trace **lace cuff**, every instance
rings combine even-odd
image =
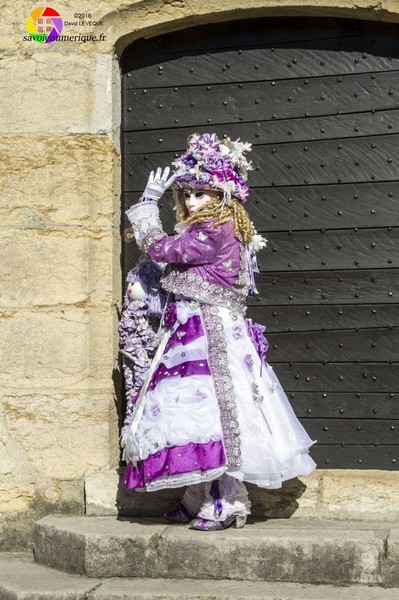
[[[148,248],[155,242],[159,240],[167,235],[162,229],[156,228],[154,227],[147,231],[147,232],[142,239],[141,245],[141,249],[146,253],[148,252]],[[154,249],[159,250],[159,247]]]
[[[149,232],[157,230],[158,232],[158,237],[154,238],[151,242],[147,243],[147,248],[154,240],[167,235],[163,232],[159,212],[157,201],[151,201],[147,201],[136,204],[132,206],[125,212],[131,224],[134,236],[139,247],[143,249],[144,240]]]

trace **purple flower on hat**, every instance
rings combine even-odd
[[[216,142],[215,138],[215,134],[211,134],[205,133],[205,134],[194,136],[190,142],[190,146],[197,152],[203,151],[203,149],[207,150],[211,147],[215,147],[218,148],[218,144]]]
[[[221,171],[228,170],[232,172],[231,166],[231,161],[227,158],[218,153],[213,152],[211,153],[204,154],[203,167],[209,171]]]
[[[184,163],[189,167],[195,167],[195,166],[197,163],[196,159],[195,159],[191,153],[184,159]]]

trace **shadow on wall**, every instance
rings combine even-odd
[[[284,482],[282,488],[275,490],[262,489],[252,484],[246,484],[252,504],[251,517],[273,519],[291,517],[299,507],[298,499],[303,495],[307,488],[305,484],[297,478]],[[122,484],[123,466],[119,471],[120,476],[116,499],[117,510],[120,517],[160,517],[182,498],[185,488],[160,490],[156,492],[145,492],[129,491]]]

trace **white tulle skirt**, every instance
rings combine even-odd
[[[252,483],[264,488],[274,489],[281,487],[283,481],[312,472],[316,465],[308,452],[313,442],[297,418],[271,366],[261,361],[247,330],[244,316],[223,307],[207,306],[182,298],[176,301],[176,321],[163,333],[166,337],[155,359],[139,400],[137,413],[122,442],[125,460],[129,463],[124,480],[126,487],[153,490],[211,481],[225,473],[238,480]]]

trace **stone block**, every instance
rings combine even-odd
[[[378,586],[370,587],[359,585],[338,588],[330,585],[316,585],[275,582],[260,582],[229,580],[203,580],[187,579],[181,580],[150,578],[145,579],[136,577],[101,580],[58,571],[37,563],[26,553],[1,553],[0,558],[0,569],[2,576],[0,583],[0,597],[4,600],[42,600],[47,597],[53,600],[161,600],[256,600],[336,600],[338,593],[340,600],[397,600],[398,589],[384,589]]]
[[[11,482],[8,486],[4,482],[0,484],[0,514],[5,515],[5,514],[21,512],[28,510],[34,499],[35,495],[35,487],[34,483],[29,483],[25,485],[12,485]]]
[[[299,520],[292,521],[284,519],[271,521],[253,526],[249,525],[242,530],[227,530],[214,537],[208,536],[195,536],[196,532],[188,532],[181,529],[167,530],[162,548],[165,559],[162,567],[169,577],[188,577],[191,570],[206,578],[224,578],[273,581],[288,581],[302,583],[328,583],[340,585],[358,583],[381,583],[380,562],[382,557],[386,532],[348,528],[347,523],[331,527],[331,522],[327,525],[314,522],[301,527]]]
[[[324,473],[322,488],[322,503],[319,514],[322,518],[366,520],[397,521],[399,517],[399,472],[364,470],[329,470]]]
[[[151,522],[133,523],[126,521],[118,521],[113,518],[99,517],[68,517],[49,516],[42,519],[35,524],[34,538],[35,558],[40,563],[67,571],[94,576],[95,571],[102,572],[101,578],[113,576],[116,564],[120,564],[122,568],[117,568],[118,573],[122,573],[129,562],[128,570],[123,574],[127,576],[133,572],[137,577],[154,576],[154,565],[159,557],[155,543],[167,526]],[[101,559],[101,555],[108,556],[106,560]]]
[[[397,600],[398,590],[387,589],[358,585],[338,588],[331,585],[319,585],[273,582],[260,582],[229,580],[204,580],[200,581],[191,579],[178,580],[168,579],[118,579],[105,581],[88,595],[89,600],[236,600],[337,600],[338,595],[340,600]]]
[[[0,134],[12,133],[24,135],[58,135],[68,133],[103,133],[112,131],[112,86],[113,80],[112,53],[105,54],[96,52],[94,46],[91,54],[81,51],[82,44],[64,43],[64,49],[59,47],[63,42],[54,42],[58,48],[41,48],[35,41],[23,42],[26,53],[17,54],[13,57],[6,57],[0,72],[0,86],[4,89],[8,89],[12,81],[12,93],[3,94],[2,103],[2,113],[8,116],[0,121]],[[21,34],[21,22],[14,35]],[[26,6],[24,11],[20,12],[21,17],[26,11]],[[51,52],[39,52],[47,49]]]
[[[51,480],[36,474],[36,481],[30,482],[28,476],[26,485],[18,485],[18,491],[11,477],[7,482],[4,477],[1,482],[0,500],[2,507],[0,514],[0,551],[17,551],[31,547],[34,521],[50,513],[84,514],[84,497],[83,480]],[[14,510],[13,504],[16,500],[18,510]],[[13,508],[7,512],[7,503]],[[24,495],[20,491],[24,489],[28,491]],[[22,504],[21,499],[25,500]]]
[[[399,528],[390,529],[386,544],[384,560],[382,565],[384,582],[387,587],[399,587],[399,571],[398,567],[399,563]]]
[[[5,600],[39,600],[45,598],[53,600],[87,600],[89,592],[93,590],[100,584],[99,580],[79,577],[75,575],[56,571],[45,566],[34,563],[30,555],[26,553],[1,553],[0,558],[0,569],[2,574],[0,584],[0,599]]]
[[[0,151],[4,168],[1,179],[2,194],[6,200],[0,207],[1,227],[10,227],[26,231],[33,230],[55,229],[68,226],[68,234],[82,235],[71,226],[86,226],[93,235],[101,228],[109,230],[112,223],[119,231],[120,209],[120,157],[113,144],[107,136],[86,134],[62,135],[57,130],[57,135],[52,136],[48,134],[34,136],[10,134],[0,138]]]
[[[31,306],[40,308],[71,304],[84,305],[109,305],[112,300],[112,270],[113,236],[111,232],[102,231],[95,234],[74,232],[24,231],[25,232],[9,230],[3,233],[0,242],[0,253],[3,258],[0,268],[0,277],[2,284],[0,298],[0,309],[26,309]]]
[[[362,524],[343,522],[315,522],[285,519],[265,522],[251,522],[244,529],[238,530],[232,528],[213,535],[191,530],[184,526],[171,526],[149,519],[116,519],[109,517],[74,517],[48,516],[38,522],[35,528],[35,556],[38,561],[53,567],[95,577],[125,577],[132,573],[139,577],[163,577],[181,579],[189,577],[199,579],[229,579],[255,581],[282,581],[304,583],[326,583],[343,585],[358,583],[376,585],[386,583],[381,567],[385,559],[385,548],[389,529],[397,529],[394,525]]]
[[[112,396],[92,394],[77,394],[55,393],[51,395],[36,393],[25,394],[21,392],[18,396],[4,394],[3,401],[5,424],[9,433],[20,446],[36,474],[49,479],[75,479],[108,466],[110,460],[109,443],[109,427],[111,407],[113,403]]]
[[[115,328],[114,312],[111,308],[105,309],[95,309],[62,308],[52,311],[20,312],[0,319],[0,342],[3,349],[2,370],[0,381],[3,387],[12,389],[27,388],[39,390],[52,388],[56,393],[60,388],[65,391],[86,388],[112,390],[112,373],[114,366],[114,343],[117,336]]]
[[[317,470],[311,475],[288,481],[279,490],[266,490],[247,483],[251,504],[251,516],[258,518],[279,519],[284,518],[320,520],[329,519],[333,520],[378,521],[397,521],[397,513],[395,509],[398,473],[375,471],[344,471],[341,478],[341,471],[329,471]],[[183,496],[184,489],[164,490],[148,493],[125,490],[121,480],[124,468],[120,468],[119,472],[115,469],[89,475],[85,481],[87,510],[87,515],[126,515],[138,517],[152,516],[160,517]]]
[[[120,476],[117,470],[114,469],[95,473],[86,476],[85,481],[86,515],[91,516],[109,516],[118,514],[117,501],[117,494]]]

